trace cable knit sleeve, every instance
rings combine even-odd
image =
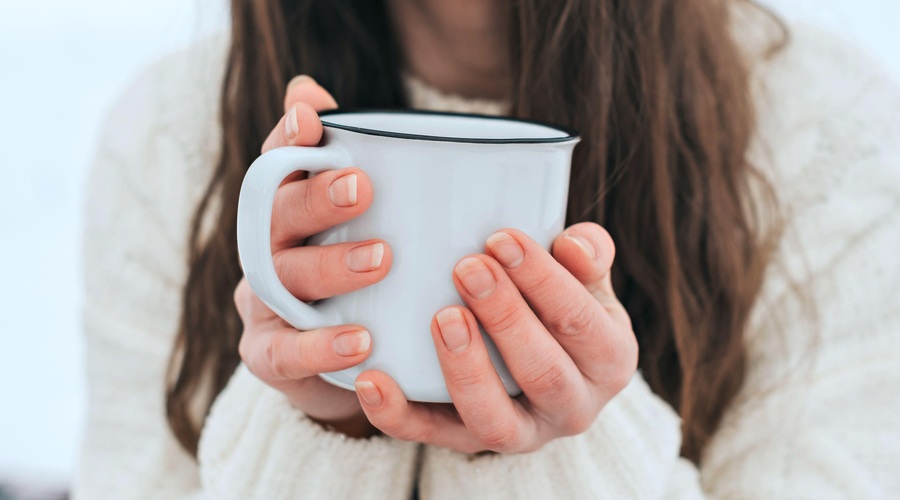
[[[90,179],[84,237],[84,266],[86,293],[84,312],[89,390],[89,414],[74,496],[81,499],[173,499],[195,497],[222,499],[335,498],[408,498],[412,488],[417,445],[382,437],[360,440],[346,438],[318,426],[289,404],[282,394],[264,385],[243,368],[239,368],[225,390],[218,397],[202,431],[198,462],[179,447],[166,423],[164,397],[166,368],[178,321],[181,291],[186,275],[187,233],[192,212],[212,171],[217,144],[216,96],[222,71],[223,40],[205,42],[186,52],[166,59],[144,72],[114,107],[102,137]]]
[[[760,145],[754,153],[757,161],[774,165],[773,179],[780,192],[788,227],[754,312],[746,341],[750,365],[745,386],[730,406],[698,469],[680,457],[680,421],[671,408],[652,393],[639,374],[602,412],[595,424],[583,435],[553,441],[537,452],[523,455],[470,456],[432,447],[426,449],[421,482],[423,498],[847,498],[885,498],[900,491],[900,418],[900,258],[900,93],[895,83],[857,51],[830,36],[803,28],[795,28],[791,45],[776,59],[760,65]]]

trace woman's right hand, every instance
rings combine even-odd
[[[302,172],[286,179],[278,189],[273,209],[271,232],[274,264],[280,280],[294,296],[303,301],[314,301],[353,291],[375,283],[384,278],[391,266],[392,254],[386,242],[376,239],[323,246],[301,246],[307,237],[354,218],[366,211],[372,202],[373,192],[371,182],[364,172],[355,167],[319,173],[308,180]],[[262,381],[285,394],[293,405],[312,419],[355,437],[368,436],[378,432],[365,417],[355,393],[332,385],[319,378],[318,374],[346,369],[363,361],[371,352],[371,336],[361,325],[340,325],[299,332],[274,313],[255,295],[245,278],[236,287],[234,299],[244,327],[239,346],[240,356],[247,367]],[[310,78],[301,76],[289,82],[285,100],[285,114],[263,144],[262,152],[283,146],[316,146],[322,138],[322,126],[316,112],[338,107],[327,91]]]

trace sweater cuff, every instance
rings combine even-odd
[[[681,440],[680,419],[670,406],[653,393],[638,373],[625,389],[608,403],[590,429],[581,435],[556,439],[537,451],[526,454],[495,454],[480,456],[462,454],[443,448],[428,447],[425,452],[421,482],[423,497],[442,498],[451,490],[457,498],[657,498],[664,494],[668,477],[679,464],[679,453]]]
[[[204,492],[210,497],[219,499],[280,498],[408,498],[411,492],[418,445],[384,436],[356,439],[323,428],[292,406],[284,395],[256,378],[245,366],[241,365],[233,376],[228,386],[218,397],[206,421],[200,440],[198,456]]]

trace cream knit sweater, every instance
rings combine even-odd
[[[699,468],[679,458],[680,430],[677,413],[650,391],[640,375],[604,409],[593,427],[582,435],[553,441],[537,452],[523,455],[471,456],[385,437],[357,440],[327,431],[307,419],[282,396],[240,367],[205,421],[197,462],[180,449],[166,425],[163,394],[166,365],[179,315],[189,219],[213,166],[218,146],[217,97],[228,40],[212,39],[156,64],[138,78],[112,112],[100,144],[90,183],[85,242],[87,362],[90,385],[90,410],[75,498],[156,499],[206,497],[218,499],[339,498],[407,499],[416,483],[423,498],[865,498],[900,497],[900,162],[900,93],[894,83],[861,53],[826,34],[794,26],[792,43],[774,59],[755,63],[760,126],[753,158],[770,169],[791,223],[772,267],[746,339],[751,360],[746,385],[729,409]],[[416,107],[501,112],[500,104],[449,97],[412,80],[408,89]],[[789,289],[791,281],[808,285],[817,316],[811,319]]]

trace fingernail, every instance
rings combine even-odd
[[[470,337],[466,322],[460,310],[456,308],[448,308],[440,311],[436,316],[436,320],[444,343],[447,349],[453,352],[461,352],[468,346]]]
[[[381,405],[383,398],[377,387],[371,381],[357,381],[355,384],[356,389],[366,404],[371,407],[377,407]]]
[[[473,257],[468,257],[459,262],[456,267],[456,272],[462,283],[466,291],[472,296],[479,299],[485,298],[491,294],[496,287],[496,282],[492,273],[480,259]]]
[[[579,246],[591,259],[595,259],[597,255],[596,251],[593,245],[590,241],[583,237],[578,235],[566,234],[564,237],[570,240]]]
[[[291,139],[296,136],[299,130],[297,119],[297,113],[296,106],[292,106],[288,112],[286,116],[285,123],[285,136],[287,139]]]
[[[331,200],[334,205],[342,207],[347,207],[356,205],[357,201],[357,174],[348,174],[340,177],[333,181],[329,187],[329,195]]]
[[[501,231],[493,234],[485,241],[490,252],[505,268],[516,268],[524,261],[524,250],[518,242],[511,236],[507,233]]]
[[[288,82],[287,89],[289,90],[300,83],[309,82],[315,83],[315,80],[309,75],[302,74],[294,77]]]
[[[332,345],[334,352],[340,356],[350,357],[358,355],[367,351],[371,343],[370,333],[365,330],[357,330],[355,331],[342,333],[336,336],[333,340]]]
[[[346,264],[349,269],[354,272],[365,272],[372,271],[379,268],[382,264],[384,253],[384,244],[379,242],[354,248],[349,251],[346,256]]]

